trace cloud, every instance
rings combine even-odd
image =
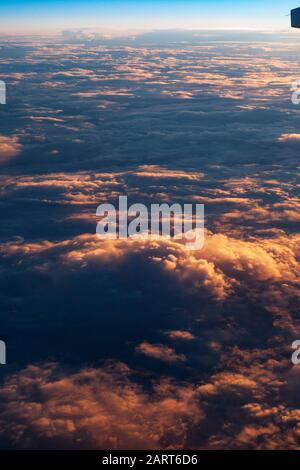
[[[289,141],[296,141],[300,140],[300,134],[294,133],[287,133],[283,134],[277,139],[282,142]]]
[[[191,332],[187,331],[174,330],[166,333],[171,340],[190,341],[192,341],[196,339],[196,338]]]
[[[7,85],[22,82],[22,86],[15,86],[11,113],[2,120],[6,170],[1,176],[1,259],[0,284],[1,336],[7,340],[15,374],[5,368],[0,396],[1,446],[52,448],[234,448],[239,449],[300,448],[298,380],[291,372],[289,344],[299,336],[299,186],[298,132],[298,110],[290,104],[289,87],[299,74],[299,48],[296,43],[278,42],[279,35],[259,35],[266,42],[256,43],[254,34],[177,32],[156,33],[126,41],[99,37],[89,32],[74,31],[65,41],[24,40],[2,48]],[[175,240],[125,240],[101,242],[95,235],[96,207],[103,202],[113,202],[126,193],[131,203],[205,203],[206,240],[203,250],[192,252]],[[129,364],[113,368],[103,365],[109,361]],[[35,72],[27,74],[25,63]],[[217,35],[220,41],[206,42]]]
[[[5,257],[22,257],[26,263],[33,264],[39,259],[38,266],[44,265],[46,269],[55,272],[57,268],[68,271],[71,267],[87,269],[104,266],[109,262],[114,263],[127,262],[130,256],[136,257],[139,253],[142,262],[144,256],[148,257],[150,263],[159,270],[165,271],[170,277],[183,283],[183,287],[200,291],[204,294],[220,299],[224,298],[229,294],[231,287],[231,280],[218,269],[210,259],[211,255],[207,250],[208,256],[198,257],[182,244],[163,238],[159,241],[153,241],[146,239],[107,240],[103,242],[95,235],[82,235],[72,240],[66,240],[56,243],[45,241],[41,243],[34,243],[28,244],[19,240],[0,245],[0,252]]]
[[[300,412],[298,408],[289,408],[279,399],[286,382],[278,377],[278,371],[284,369],[284,364],[272,359],[273,350],[255,350],[246,354],[236,347],[227,358],[228,369],[212,375],[208,381],[180,382],[163,376],[147,385],[142,385],[141,380],[135,380],[137,371],[131,370],[123,363],[111,363],[101,367],[87,367],[76,370],[66,370],[54,363],[31,365],[20,371],[7,377],[0,391],[0,436],[8,442],[11,448],[42,449],[174,449],[278,449],[299,448],[299,428],[298,423]],[[252,365],[247,362],[251,357]]]
[[[15,136],[10,137],[2,135],[0,135],[0,163],[6,163],[10,161],[20,153],[22,149],[22,145],[18,142],[18,138]]]
[[[164,178],[185,179],[195,181],[201,180],[205,175],[202,173],[194,173],[186,171],[172,170],[165,168],[163,168],[157,165],[144,165],[139,167],[137,171],[134,174],[137,176],[149,178]]]
[[[287,282],[295,282],[299,274],[298,254],[298,236],[272,238],[268,240],[254,240],[250,242],[239,240],[220,234],[212,234],[207,232],[204,247],[198,251],[191,251],[183,244],[174,240],[163,239],[152,241],[147,239],[101,240],[95,235],[81,235],[73,239],[56,242],[44,241],[40,243],[26,243],[20,240],[5,243],[0,246],[0,252],[4,258],[14,258],[21,263],[29,263],[34,267],[37,260],[39,267],[44,265],[46,269],[55,272],[57,268],[68,271],[70,267],[86,269],[104,265],[108,262],[112,263],[129,262],[130,256],[141,256],[141,261],[146,258],[153,266],[163,270],[170,276],[182,283],[183,287],[191,291],[210,295],[219,300],[227,298],[242,285],[251,289],[258,284],[268,282],[267,289],[280,280]]]
[[[245,398],[245,392],[252,394],[252,390],[254,392],[257,386],[256,382],[252,379],[241,374],[225,372],[216,375],[212,377],[212,383],[207,384],[203,385],[198,388],[199,393],[204,396],[221,395],[227,393],[234,395],[235,394],[239,395],[240,394]]]
[[[164,345],[158,344],[151,344],[146,341],[137,346],[136,351],[149,357],[160,360],[167,363],[174,363],[187,360],[185,356],[181,354],[177,354],[174,349]]]
[[[189,427],[202,419],[202,413],[197,404],[193,387],[184,384],[179,387],[164,379],[154,385],[152,392],[147,391],[130,379],[130,371],[125,365],[119,364],[109,368],[87,368],[66,375],[55,363],[41,366],[29,366],[19,373],[9,377],[1,389],[0,421],[1,425],[0,436],[10,438],[13,446],[30,449],[45,448],[76,449],[138,449],[181,448],[185,446]]]

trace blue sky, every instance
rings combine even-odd
[[[84,27],[116,29],[122,29],[193,28],[233,29],[271,29],[276,30],[289,28],[289,18],[286,16],[292,8],[300,6],[300,0],[284,1],[278,0],[160,0],[47,0],[1,0],[0,9],[0,27],[2,32],[42,31],[44,32],[58,30],[62,28]]]

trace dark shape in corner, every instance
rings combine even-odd
[[[296,8],[291,11],[291,26],[294,28],[300,28],[300,8]]]

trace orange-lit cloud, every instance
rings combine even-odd
[[[0,135],[0,163],[6,163],[8,162],[15,157],[20,153],[22,149],[22,145],[19,143],[18,138],[14,136],[12,137],[11,137]]]
[[[41,366],[30,366],[19,373],[9,377],[0,392],[1,401],[0,420],[1,425],[0,436],[5,437],[9,432],[15,444],[24,448],[43,448],[134,449],[182,448],[185,444],[189,427],[202,419],[203,415],[197,403],[193,387],[184,384],[179,387],[165,379],[155,384],[152,392],[146,391],[139,385],[130,380],[130,371],[125,365],[119,364],[111,368],[88,368],[66,375],[54,363]],[[5,410],[1,407],[5,404]]]
[[[160,360],[167,363],[174,363],[187,360],[185,356],[181,354],[177,354],[173,348],[164,345],[158,344],[151,344],[145,340],[144,342],[137,346],[136,351],[149,357]]]

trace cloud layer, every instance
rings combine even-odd
[[[0,277],[1,338],[7,342],[8,367],[1,368],[0,410],[0,448],[88,448],[299,449],[300,402],[297,395],[299,371],[291,366],[291,343],[299,337],[299,206],[299,135],[300,117],[298,108],[291,103],[290,84],[299,77],[299,45],[289,38],[241,37],[235,32],[228,42],[221,36],[169,32],[141,36],[130,41],[86,36],[76,32],[52,43],[41,38],[17,38],[1,44],[3,72],[1,76],[10,90],[9,106],[0,108],[2,127],[0,139],[1,186]],[[117,204],[120,195],[127,195],[129,203],[197,203],[205,205],[205,243],[202,250],[190,252],[184,244],[169,239],[100,241],[95,234],[97,205],[105,202]]]

